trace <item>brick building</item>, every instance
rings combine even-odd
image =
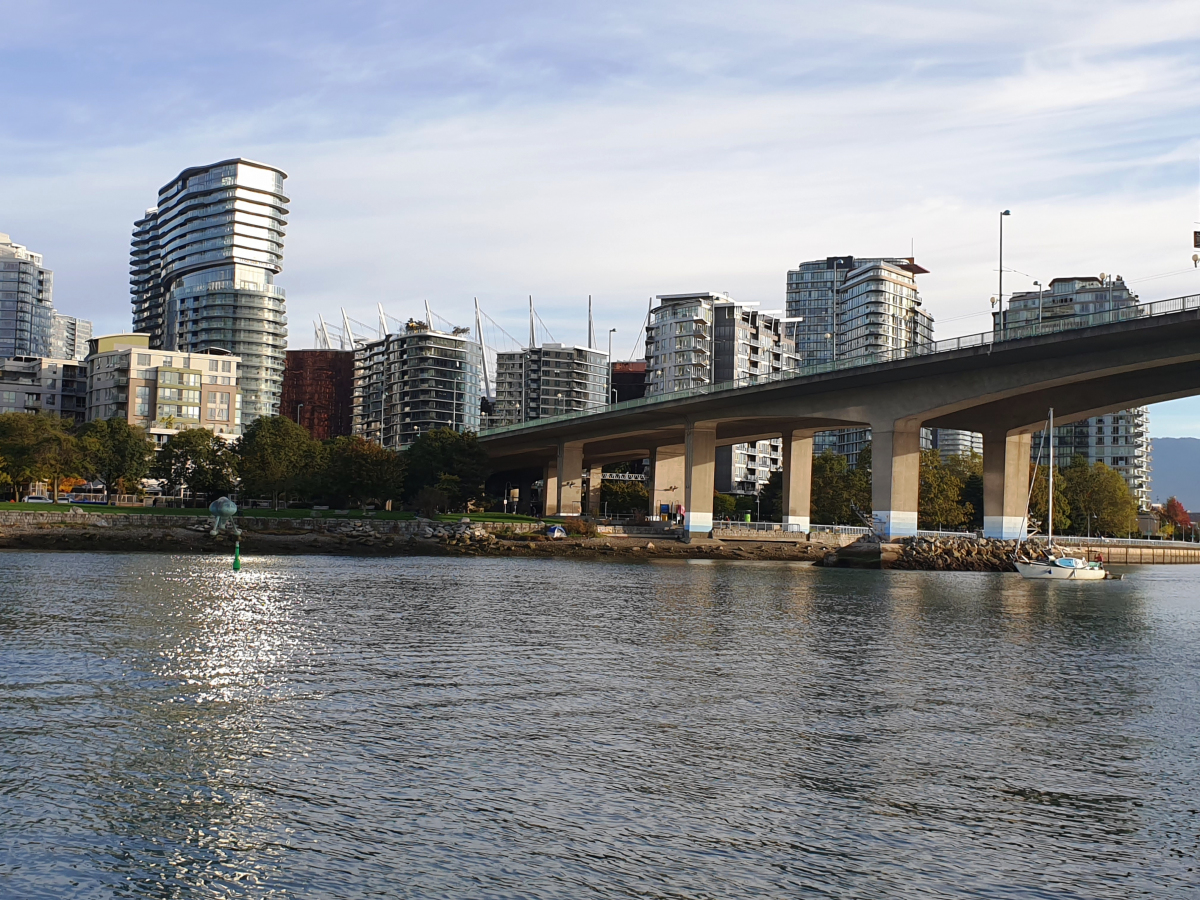
[[[280,413],[305,427],[314,439],[322,440],[351,434],[354,387],[354,352],[346,350],[304,349],[286,351]]]

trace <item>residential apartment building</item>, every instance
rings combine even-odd
[[[983,443],[982,434],[954,429],[938,428],[922,429],[928,432],[928,442],[926,446],[926,435],[922,434],[922,441],[923,449],[937,449],[943,459],[953,456],[969,456],[973,454],[983,454]]]
[[[287,351],[282,386],[281,413],[306,428],[314,439],[323,440],[351,434],[354,397],[354,352],[348,350],[303,349]]]
[[[284,171],[273,167],[239,158],[184,170],[158,192],[158,203],[135,223],[131,249],[131,284],[134,330],[148,335],[151,349],[188,354],[221,349],[241,359],[245,423],[279,412],[287,335],[284,290],[273,282],[282,269],[288,198],[283,194]]]
[[[449,332],[440,331],[423,322],[410,319],[403,332],[364,344],[355,350],[352,432],[390,449],[399,450],[413,443],[419,435],[437,428],[448,428],[462,432],[480,430],[483,358],[481,345],[469,336],[469,329],[457,328]]]
[[[150,348],[147,334],[120,334],[91,338],[86,362],[87,382],[87,420],[121,417],[145,429],[159,447],[177,431],[202,427],[231,440],[242,433],[242,402],[239,382],[241,359],[217,348],[191,353]]]
[[[56,358],[82,360],[86,358],[88,350],[88,342],[92,336],[93,329],[92,322],[54,311],[52,317],[51,344],[51,355]]]
[[[53,272],[43,266],[43,257],[12,241],[9,235],[0,233],[0,358],[51,356]]]
[[[802,367],[834,362],[885,358],[921,350],[933,345],[933,318],[922,308],[916,277],[929,272],[910,258],[861,258],[842,256],[804,262],[787,273],[786,305],[788,334],[793,340]],[[818,433],[813,448],[818,454],[828,448],[844,455],[855,465],[858,453],[870,439],[869,429],[850,429]]]
[[[1065,466],[1075,454],[1083,456],[1091,463],[1102,462],[1120,472],[1142,508],[1148,508],[1150,503],[1151,451],[1148,411],[1146,407],[1137,407],[1055,428],[1056,458]],[[1120,276],[1111,279],[1083,276],[1053,279],[1043,290],[1014,293],[1003,311],[993,311],[993,331],[998,334],[1002,328],[1014,329],[1063,318],[1123,310],[1136,311],[1140,304],[1139,297],[1130,291]],[[1041,434],[1035,436],[1032,453],[1036,456]]]
[[[776,314],[758,311],[757,304],[739,303],[725,294],[701,293],[659,295],[659,305],[652,309],[646,335],[646,395],[669,393],[722,382],[741,381],[749,383],[797,368],[797,357],[794,346],[785,329],[786,320]],[[718,448],[716,460],[716,486],[721,492],[756,493],[781,464],[781,441],[777,439]]]
[[[609,387],[607,354],[598,350],[558,343],[547,343],[518,351],[498,353],[496,367],[496,396],[489,424],[494,427],[520,423],[565,414],[599,409],[606,405]]]
[[[79,360],[38,357],[16,357],[0,360],[0,413],[18,412],[51,414],[68,418],[75,424],[86,422],[87,404],[87,387],[86,368]]]

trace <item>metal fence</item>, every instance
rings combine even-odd
[[[532,422],[482,429],[480,434],[490,436],[611,412],[624,411],[659,403],[722,392],[728,390],[813,376],[831,372],[948,352],[1127,321],[1144,319],[1200,309],[1200,294],[1136,305],[1111,311],[1056,318],[1025,326],[1008,328],[1000,333],[991,331],[942,340],[921,346],[815,364],[787,371],[759,376],[751,376],[675,392],[652,395],[593,409],[544,418]]]

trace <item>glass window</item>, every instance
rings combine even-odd
[[[137,364],[141,366],[149,366],[151,363],[151,355],[147,353],[139,353],[137,356]]]

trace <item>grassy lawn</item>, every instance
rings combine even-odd
[[[60,504],[9,502],[0,502],[0,511],[55,512],[66,512],[74,505],[88,512],[107,514],[201,516],[209,516],[207,508],[107,506],[96,504]],[[310,518],[313,514],[311,509],[241,509],[240,515],[267,518]],[[469,516],[472,522],[533,522],[539,520],[526,516],[498,513],[476,513]],[[413,512],[376,510],[368,518],[383,520],[407,520],[416,517]],[[363,518],[365,513],[357,508],[346,511],[319,510],[320,518]],[[441,521],[456,522],[463,518],[462,514],[444,514],[436,517]]]

